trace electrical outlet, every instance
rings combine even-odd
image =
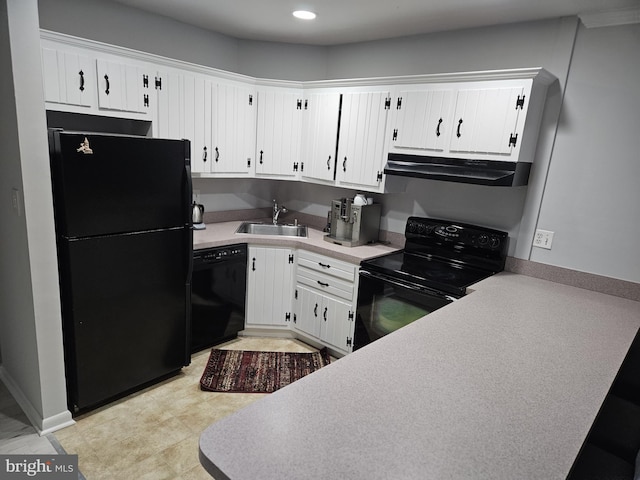
[[[197,203],[198,205],[200,202],[200,194],[199,190],[193,190],[192,192],[193,202]]]
[[[533,246],[534,246],[546,249],[551,249],[552,245],[553,238],[554,232],[545,230],[537,229],[534,237]]]

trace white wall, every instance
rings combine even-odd
[[[2,228],[2,242],[0,246],[0,347],[2,351],[1,377],[36,428],[43,432],[71,422],[71,414],[67,411],[63,361],[61,320],[47,140],[39,55],[40,45],[36,0],[1,0],[0,5],[0,94],[3,107],[0,111],[0,148],[2,160],[0,164],[0,224]],[[13,209],[11,192],[18,190],[18,209]]]
[[[530,260],[640,283],[640,256],[638,252],[640,231],[640,24],[622,26],[590,29],[581,26],[578,34],[558,132],[538,222],[539,228],[554,231],[553,248],[549,250],[533,248]]]

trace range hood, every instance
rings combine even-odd
[[[462,183],[493,186],[518,186],[527,185],[531,164],[527,162],[519,162],[450,158],[414,155],[390,153],[384,169],[384,174],[417,178],[421,178]]]

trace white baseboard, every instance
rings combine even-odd
[[[47,417],[43,417],[34,407],[4,367],[0,365],[0,379],[5,385],[38,433],[42,436],[68,426],[75,424],[70,411],[65,410],[55,415]]]

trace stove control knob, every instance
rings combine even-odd
[[[481,234],[478,238],[478,243],[480,246],[484,246],[488,244],[489,242],[489,236],[485,234]]]
[[[421,223],[419,223],[417,229],[418,233],[421,234],[425,233],[426,229],[425,225]]]
[[[495,249],[499,247],[501,243],[501,241],[498,237],[492,236],[490,240],[490,247]]]
[[[415,233],[417,228],[416,222],[414,221],[409,221],[407,225],[407,231],[411,233]]]

